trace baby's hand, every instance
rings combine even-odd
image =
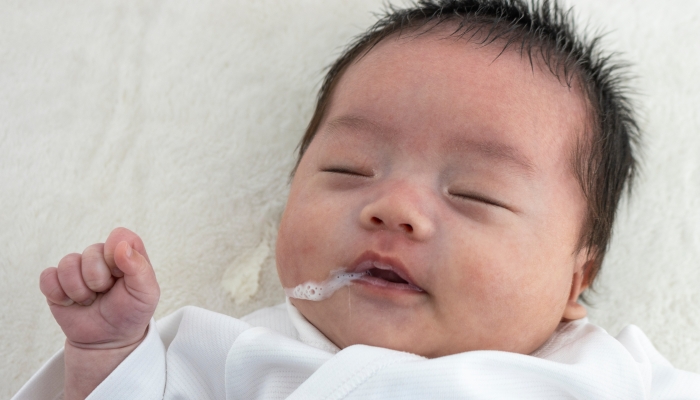
[[[100,243],[87,247],[82,254],[73,253],[62,258],[57,267],[48,268],[41,273],[40,287],[48,302],[51,312],[67,337],[68,344],[82,349],[118,349],[138,343],[143,337],[158,302],[160,290],[142,241],[136,234],[124,228],[117,228],[112,231],[104,244]]]

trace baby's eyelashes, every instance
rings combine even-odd
[[[330,168],[325,168],[321,170],[322,172],[337,173],[335,174],[349,175],[361,177],[371,177],[375,174],[372,171],[368,172],[350,168],[346,167],[328,167]]]
[[[451,196],[461,200],[468,201],[474,201],[482,203],[486,205],[494,206],[504,208],[510,210],[510,208],[506,205],[501,202],[480,194],[474,193],[467,193],[453,192],[449,191],[448,194]]]

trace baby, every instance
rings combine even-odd
[[[637,127],[620,82],[620,71],[590,43],[576,36],[566,13],[550,3],[531,7],[520,1],[434,0],[390,12],[349,47],[327,73],[314,114],[302,142],[287,205],[280,224],[276,253],[278,275],[289,296],[287,304],[261,310],[240,320],[188,306],[155,324],[152,320],[160,289],[144,245],[136,233],[116,228],[104,242],[90,246],[81,254],[70,254],[41,274],[40,288],[66,337],[65,347],[25,385],[15,398],[89,398],[429,398],[700,398],[700,376],[673,369],[637,327],[627,327],[616,339],[588,322],[579,296],[594,283],[606,250],[619,198],[634,176]]]

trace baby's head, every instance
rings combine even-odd
[[[564,12],[546,2],[533,10],[519,1],[420,1],[412,10],[392,11],[350,46],[331,68],[320,92],[317,107],[300,147],[300,155],[277,239],[277,267],[283,286],[292,288],[306,281],[325,281],[333,270],[367,273],[322,301],[292,300],[301,313],[339,347],[365,343],[432,357],[485,348],[529,354],[546,341],[560,322],[584,317],[587,311],[577,302],[581,293],[593,282],[605,254],[618,201],[636,166],[632,150],[637,130],[615,68],[596,53],[593,45],[580,42]]]

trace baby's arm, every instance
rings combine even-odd
[[[124,228],[117,228],[111,232],[106,242],[89,246],[82,254],[70,254],[61,259],[57,267],[48,268],[42,272],[40,280],[41,292],[46,296],[51,312],[66,336],[64,355],[65,365],[65,377],[64,400],[85,399],[143,340],[159,298],[160,290],[153,270],[141,239],[134,233]]]

